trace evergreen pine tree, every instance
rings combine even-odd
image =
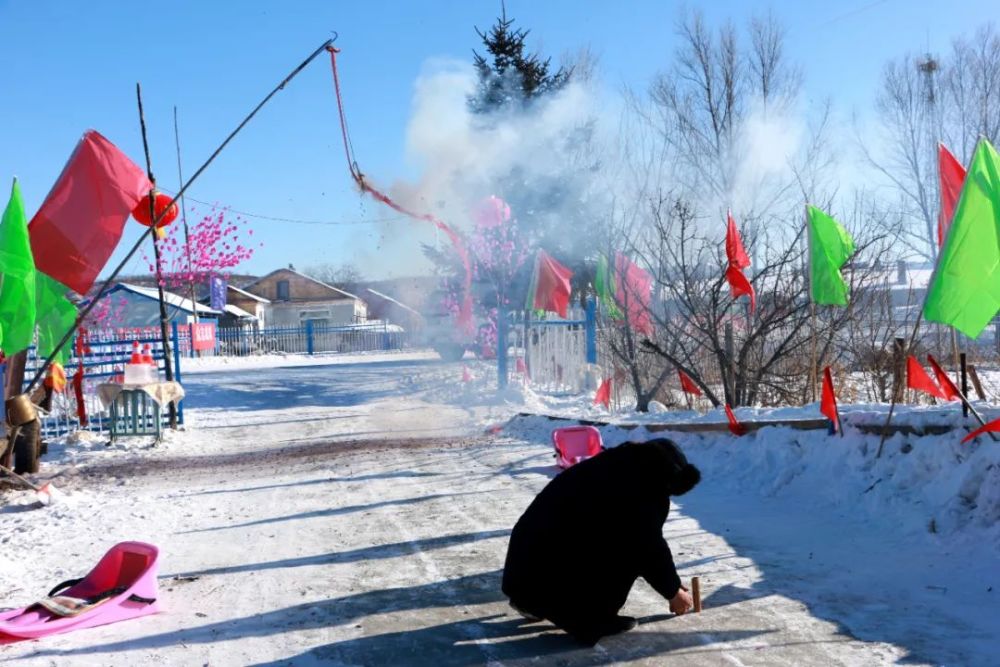
[[[512,27],[516,20],[506,17],[505,5],[501,4],[502,11],[495,24],[486,33],[475,28],[486,50],[485,56],[474,50],[474,64],[479,77],[479,91],[469,101],[472,111],[479,113],[488,112],[508,104],[525,104],[546,93],[563,87],[570,79],[572,70],[560,67],[555,73],[550,73],[550,58],[543,58],[535,53],[526,53],[526,39],[530,31]]]

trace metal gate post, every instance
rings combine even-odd
[[[596,303],[594,297],[590,297],[586,300],[585,315],[586,345],[586,361],[590,364],[597,364],[596,318]]]
[[[497,357],[498,389],[502,390],[506,389],[508,382],[507,354],[508,348],[507,336],[508,332],[507,312],[505,308],[501,306],[498,310],[497,333]]]

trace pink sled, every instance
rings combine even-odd
[[[555,429],[552,433],[552,441],[554,446],[557,465],[564,469],[598,454],[604,449],[599,429],[592,426],[574,426]]]
[[[95,605],[76,615],[68,616],[57,614],[39,603],[15,610],[0,611],[0,644],[27,639],[34,639],[58,633],[112,623],[155,613],[160,610],[157,600],[157,570],[158,548],[150,544],[138,542],[122,542],[111,548],[92,571],[81,579],[68,581],[58,585],[49,594],[49,601],[67,597]]]

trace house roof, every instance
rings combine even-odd
[[[371,294],[380,299],[390,302],[399,307],[419,317],[420,313],[414,309],[385,294],[370,288],[366,288],[366,292]]]
[[[164,290],[164,302],[172,308],[189,313],[197,312],[199,314],[219,316],[223,313],[202,304],[194,303],[189,299],[174,293]],[[108,291],[104,296],[120,291],[126,291],[151,300],[159,301],[158,289],[137,286],[127,283],[118,283]]]
[[[256,316],[232,304],[227,304],[225,307],[225,312],[240,319],[251,319],[255,320],[258,319]]]
[[[350,293],[300,272],[290,268],[281,268],[273,271],[244,286],[244,289],[248,289],[277,273],[282,272],[286,272],[294,274],[300,277],[320,285],[330,290],[343,295],[343,298],[350,299],[360,300],[358,296]]]
[[[270,303],[270,300],[251,293],[244,290],[236,287],[230,284],[231,285],[227,285],[227,289],[231,290],[243,296],[257,301],[261,303]]]

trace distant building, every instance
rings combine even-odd
[[[158,290],[154,287],[144,287],[126,283],[116,283],[101,299],[110,315],[108,322],[109,328],[136,328],[158,326],[160,321],[159,301]],[[218,319],[224,314],[202,304],[192,302],[189,298],[164,290],[164,297],[168,322],[177,322],[181,324],[192,322],[196,312],[199,319]]]
[[[364,297],[368,307],[368,317],[402,327],[406,331],[419,331],[425,322],[423,316],[413,308],[386,294],[367,287],[364,291]]]
[[[275,270],[238,290],[264,300],[260,302],[267,327],[298,327],[310,322],[315,326],[335,326],[363,323],[368,320],[367,305],[361,298],[298,272],[291,268]],[[244,311],[249,303],[245,300],[234,300]]]
[[[243,325],[254,325],[260,328],[269,327],[268,316],[268,309],[271,303],[268,299],[261,297],[236,287],[230,284],[227,288],[225,309],[228,316],[222,319],[222,326]],[[202,300],[207,302],[209,297]]]

